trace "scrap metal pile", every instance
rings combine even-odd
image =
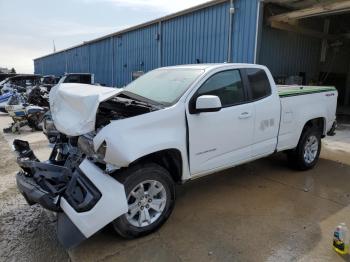
[[[13,121],[9,127],[2,130],[6,133],[19,133],[21,127],[28,126],[33,130],[42,130],[42,121],[46,112],[49,110],[49,100],[48,102],[50,88],[56,84],[57,84],[57,78],[53,76],[48,76],[42,77],[39,75],[19,75],[12,77],[10,77],[0,82],[0,111],[3,113],[7,113],[11,116]]]

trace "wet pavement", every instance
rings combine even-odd
[[[65,251],[57,242],[54,231],[54,224],[39,207],[28,207],[15,188],[14,174],[17,169],[8,144],[0,134],[1,159],[0,164],[0,261],[64,261],[69,259],[73,261],[350,261],[349,257],[341,257],[332,250],[332,232],[337,224],[344,221],[350,226],[350,144],[335,145],[334,141],[340,142],[348,140],[335,138],[325,141],[322,158],[315,169],[303,173],[289,169],[284,154],[279,154],[193,181],[177,187],[177,200],[175,208],[169,219],[160,230],[153,234],[137,240],[125,240],[117,236],[111,229],[107,227],[75,249]],[[28,133],[21,136],[28,136],[35,141],[40,154],[44,157],[49,150],[42,139],[37,135]],[[338,136],[350,137],[350,130],[344,129]]]

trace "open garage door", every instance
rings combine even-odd
[[[264,7],[263,18],[260,25],[259,45],[258,52],[258,63],[266,65],[270,68],[277,83],[282,84],[332,85],[336,86],[339,92],[338,105],[338,118],[349,121],[350,117],[350,1],[337,1],[307,0],[303,1],[295,0],[270,0],[265,2]]]

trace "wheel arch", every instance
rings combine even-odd
[[[180,183],[182,180],[183,168],[183,164],[182,155],[179,149],[171,148],[168,149],[160,150],[141,157],[135,160],[131,163],[130,162],[129,166],[132,166],[149,162],[152,162],[157,164],[163,167],[168,170],[175,183]]]
[[[319,118],[314,118],[307,121],[304,125],[302,131],[300,135],[301,136],[306,129],[310,128],[314,128],[320,131],[321,136],[322,138],[325,137],[326,131],[326,119],[323,117],[317,117]]]
[[[311,119],[305,123],[301,132],[298,142],[297,146],[293,149],[287,151],[288,159],[291,166],[299,170],[306,170],[310,169],[314,167],[318,160],[321,148],[321,139],[324,135],[325,129],[324,123],[325,119],[321,117],[317,118]],[[306,162],[305,155],[305,146],[310,134],[317,134],[318,145],[318,150],[314,159],[309,160],[312,162]]]

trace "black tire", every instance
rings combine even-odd
[[[287,155],[290,166],[298,170],[306,170],[311,169],[315,166],[318,161],[321,149],[321,135],[320,131],[314,128],[308,128],[303,130],[303,132],[300,138],[299,142],[297,146],[294,150],[289,151]],[[306,161],[305,156],[304,158],[305,148],[306,144],[309,138],[314,136],[315,137],[316,137],[318,143],[317,148],[317,152],[315,158],[310,162]]]
[[[173,180],[168,171],[164,168],[154,163],[150,163],[148,164],[136,165],[128,168],[121,173],[115,175],[114,177],[120,182],[124,185],[127,197],[134,188],[141,183],[148,180],[154,180],[161,183],[165,189],[166,195],[166,203],[164,209],[159,217],[154,222],[147,226],[139,227],[133,225],[129,222],[127,218],[127,214],[122,215],[112,222],[112,225],[115,231],[122,237],[130,239],[140,237],[149,234],[153,232],[157,229],[167,220],[171,213],[174,207],[175,201],[175,185]]]

